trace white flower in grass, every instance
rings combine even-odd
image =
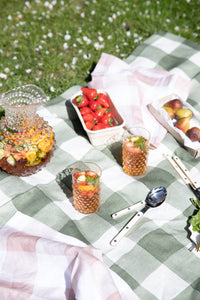
[[[83,18],[85,17],[85,13],[83,12],[79,15]]]
[[[72,61],[72,65],[75,65],[78,59],[77,57],[73,57]]]
[[[102,36],[98,36],[98,40],[101,42],[105,41],[104,40]]]
[[[71,39],[71,35],[67,32],[64,37],[65,40],[67,41]]]
[[[29,8],[31,7],[31,5],[29,1],[25,1],[25,5]]]
[[[112,39],[112,35],[108,35],[107,39],[109,40]]]
[[[66,43],[63,44],[63,48],[64,50],[68,49],[68,44]]]
[[[131,32],[129,31],[126,32],[127,37],[130,37],[131,36]]]
[[[31,73],[32,69],[27,69],[25,70],[27,74]]]
[[[174,30],[177,31],[179,30],[179,26],[175,26]]]
[[[4,86],[2,85],[4,84],[0,83],[0,87]]]
[[[198,33],[194,33],[196,32],[192,33],[193,38],[194,37],[198,37]]]
[[[11,59],[15,60],[19,59],[15,56]]]
[[[85,41],[88,45],[91,44],[91,40],[86,36],[83,36],[83,41]]]
[[[7,79],[7,75],[3,73],[0,73],[0,78],[3,79]]]
[[[108,17],[108,20],[111,24],[113,21],[112,17]]]
[[[64,63],[64,68],[65,68],[69,69],[69,65],[66,63]]]
[[[53,33],[51,32],[50,32],[46,35],[50,38],[54,37],[53,36]]]
[[[88,54],[84,54],[83,57],[84,59],[88,59],[91,58],[91,54],[89,52]]]
[[[166,19],[166,22],[169,23],[172,21],[170,19]]]
[[[91,12],[91,15],[95,15],[95,11],[93,9]]]
[[[15,69],[19,69],[19,65],[18,63],[15,67]]]
[[[4,69],[5,74],[6,73],[9,73],[10,71],[10,69],[8,67]]]
[[[50,88],[51,93],[52,92],[56,91],[55,90],[55,89],[52,85]]]
[[[95,42],[94,45],[95,49],[98,50],[104,48],[104,44],[101,44],[97,42]]]

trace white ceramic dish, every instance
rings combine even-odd
[[[104,93],[108,98],[110,106],[110,109],[116,122],[116,126],[115,127],[107,128],[95,131],[89,130],[86,128],[85,123],[81,115],[78,107],[74,104],[73,99],[77,96],[82,94],[81,90],[75,94],[71,97],[71,102],[74,108],[75,109],[84,129],[86,132],[88,136],[91,143],[95,146],[97,146],[105,144],[109,144],[120,139],[121,134],[125,125],[125,122],[123,118],[118,111],[116,107],[113,103],[110,97],[106,91],[97,89],[98,94],[99,93]]]

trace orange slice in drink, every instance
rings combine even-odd
[[[78,188],[79,191],[85,192],[94,191],[95,190],[95,186],[93,185],[79,185]]]

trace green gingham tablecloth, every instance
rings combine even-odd
[[[79,90],[81,86],[74,86],[48,103],[45,107],[41,107],[39,112],[52,126],[56,136],[57,146],[50,163],[37,174],[27,177],[14,177],[2,171],[0,173],[0,226],[2,226],[18,211],[28,215],[44,223],[57,231],[77,238],[87,244],[102,250],[104,262],[115,272],[124,279],[140,299],[194,299],[200,299],[200,258],[188,249],[190,238],[188,219],[194,212],[194,207],[188,199],[194,196],[192,192],[182,181],[164,158],[163,153],[169,152],[177,155],[194,175],[200,176],[200,159],[195,159],[168,133],[159,147],[155,150],[150,151],[147,174],[143,177],[138,179],[130,177],[123,172],[119,155],[119,147],[118,142],[106,147],[92,147],[69,101],[70,97]],[[200,112],[200,46],[178,36],[168,33],[159,32],[153,35],[138,46],[125,62],[131,63],[135,60],[144,59],[155,68],[169,70],[176,68],[185,73],[192,81],[194,86],[189,96],[188,102]],[[102,169],[102,184],[101,207],[97,213],[89,215],[82,215],[75,211],[71,203],[72,197],[71,193],[70,172],[74,164],[79,160],[96,162]],[[126,237],[114,248],[108,243],[132,215],[124,216],[117,220],[113,220],[110,216],[113,212],[144,199],[151,188],[162,185],[166,187],[168,193],[165,203],[158,208],[149,210],[131,233]]]

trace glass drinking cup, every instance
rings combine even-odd
[[[77,211],[84,214],[90,214],[95,212],[99,209],[100,203],[100,178],[102,173],[101,169],[97,164],[90,162],[80,162],[73,167],[72,174],[72,180],[73,196],[74,206]]]
[[[147,164],[149,151],[149,147],[150,133],[147,129],[140,127],[133,127],[125,131],[123,136],[122,153],[122,159],[123,169],[126,174],[133,176],[141,176],[145,174],[147,170]]]

